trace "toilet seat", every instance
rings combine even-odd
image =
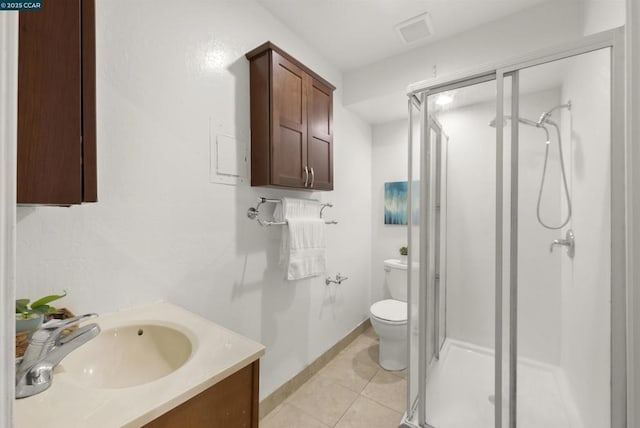
[[[392,324],[407,324],[407,304],[406,302],[393,299],[387,299],[385,300],[379,301],[371,305],[370,310],[371,315],[376,318],[385,323]]]

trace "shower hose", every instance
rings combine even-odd
[[[548,229],[555,230],[563,228],[570,221],[572,214],[572,206],[567,182],[565,166],[563,156],[562,137],[558,125],[549,120],[544,122],[551,125],[556,129],[556,131],[558,138],[559,156],[562,180],[567,202],[567,216],[561,224],[557,226],[552,226],[546,223],[542,220],[540,210],[543,191],[548,163],[550,143],[550,137],[548,129],[543,125],[539,127],[545,131],[547,139],[546,143],[544,164],[538,196],[537,202],[536,213],[538,222],[544,227]]]

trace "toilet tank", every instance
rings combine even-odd
[[[407,301],[407,265],[402,263],[396,259],[389,259],[384,261],[385,279],[385,283],[390,293],[391,298],[402,301]]]

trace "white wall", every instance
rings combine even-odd
[[[32,297],[67,289],[69,294],[62,303],[77,312],[108,312],[163,299],[181,305],[209,319],[267,345],[267,354],[262,360],[260,397],[264,398],[368,317],[371,269],[371,218],[366,215],[371,205],[371,128],[341,105],[341,74],[254,1],[226,2],[200,2],[140,1],[115,0],[97,3],[97,82],[99,203],[69,208],[45,207],[18,209],[18,295]],[[249,142],[249,65],[243,54],[267,40],[273,41],[338,87],[334,103],[335,191],[310,193],[209,183],[209,135],[224,134]],[[246,209],[256,204],[258,196],[277,197],[286,195],[321,198],[336,205],[324,213],[341,223],[328,227],[328,274],[342,273],[350,279],[337,289],[325,287],[323,278],[288,282],[278,264],[280,228],[263,228],[246,217]]]
[[[447,306],[446,332],[448,337],[492,348],[494,344],[495,319],[494,315],[495,263],[495,129],[488,126],[489,121],[495,116],[495,103],[484,103],[448,110],[438,116],[445,134],[449,135],[447,174],[447,223],[446,284]],[[495,82],[482,84],[495,87]]]
[[[495,103],[483,103],[446,111],[438,116],[449,139],[448,159],[447,242],[447,337],[487,347],[494,347],[495,312],[495,129],[487,125],[495,115]],[[560,340],[558,327],[560,320],[560,255],[548,253],[548,246],[557,234],[538,225],[535,210],[544,157],[545,135],[534,127],[520,126],[521,149],[519,201],[519,355],[550,363],[559,362]],[[555,225],[559,220],[559,175],[557,153],[552,151],[542,205],[544,218]],[[520,116],[535,120],[541,113],[559,102],[558,90],[550,90],[520,97]]]
[[[565,140],[570,142],[565,152],[570,164],[570,180],[573,209],[572,220],[568,226],[574,230],[576,242],[576,253],[573,260],[563,256],[562,263],[562,354],[561,365],[565,372],[586,428],[608,426],[610,418],[610,387],[611,289],[610,274],[611,270],[610,161],[610,56],[608,50],[602,50],[569,59],[571,65],[566,76],[562,91],[562,100],[572,100],[571,113],[563,112],[564,125],[571,124],[566,129]]]
[[[372,216],[373,220],[372,229],[372,301],[377,301],[390,296],[384,285],[384,276],[383,263],[385,259],[399,258],[399,248],[407,245],[407,227],[402,225],[384,225],[384,182],[407,181],[408,173],[407,163],[408,157],[408,120],[400,120],[374,126],[373,131],[372,162]]]
[[[584,0],[583,33],[587,35],[593,34],[615,28],[625,25],[626,11],[625,4],[625,0]]]

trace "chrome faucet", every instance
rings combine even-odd
[[[16,385],[15,394],[16,398],[23,398],[40,393],[49,388],[53,380],[53,370],[68,354],[98,335],[101,327],[94,323],[82,327],[63,336],[64,330],[91,318],[97,317],[97,314],[87,314],[62,320],[52,320],[46,323],[39,329],[33,333],[23,358],[16,366]]]
[[[338,273],[334,279],[330,277],[328,277],[325,279],[325,283],[327,286],[333,283],[336,284],[340,285],[343,281],[348,279],[348,277],[344,277],[339,274],[341,273]]]
[[[567,255],[571,258],[573,258],[575,254],[575,236],[573,230],[569,229],[566,234],[565,239],[557,239],[552,242],[550,246],[550,252],[552,252],[555,246],[567,246]]]

